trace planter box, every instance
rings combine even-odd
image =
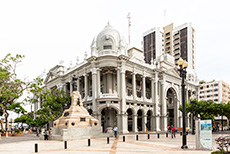
[[[15,137],[19,136],[23,136],[23,134],[14,134],[11,136],[17,136]]]

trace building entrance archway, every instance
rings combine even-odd
[[[168,125],[173,125],[177,127],[177,97],[176,92],[173,88],[169,88],[167,92],[167,113],[168,117],[167,121]]]
[[[104,108],[101,112],[101,125],[103,129],[103,133],[105,129],[109,130],[113,130],[111,129],[115,127],[113,126],[117,126],[117,111],[113,108],[109,108],[108,107]]]
[[[128,109],[127,111],[127,115],[128,127],[128,131],[133,131],[133,113],[131,109]]]
[[[148,110],[147,115],[147,120],[146,127],[148,131],[152,130],[152,121],[151,123],[152,119],[152,111],[150,110]]]
[[[143,114],[141,109],[139,109],[137,113],[137,125],[138,131],[143,131],[142,123],[143,119]]]

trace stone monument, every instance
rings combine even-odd
[[[83,107],[83,102],[82,104],[81,96],[78,91],[73,91],[71,98],[71,104],[70,108],[64,111],[62,116],[53,123],[52,134],[49,139],[58,140],[66,140],[64,141],[71,140],[75,140],[84,138],[88,138],[97,137],[102,135],[102,128],[100,125],[100,121],[96,119],[89,115],[88,111]]]

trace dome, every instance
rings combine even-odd
[[[115,29],[108,23],[105,27],[93,40],[91,46],[91,52],[92,56],[98,56],[108,54],[116,54],[114,55],[126,54],[127,44],[123,36]]]

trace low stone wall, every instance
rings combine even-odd
[[[112,136],[112,134],[110,133],[102,133],[102,127],[85,127],[71,128],[67,127],[59,128],[55,127],[57,128],[52,128],[52,135],[49,136],[49,139],[52,140],[57,140],[66,141],[82,139],[92,138],[96,138]]]

